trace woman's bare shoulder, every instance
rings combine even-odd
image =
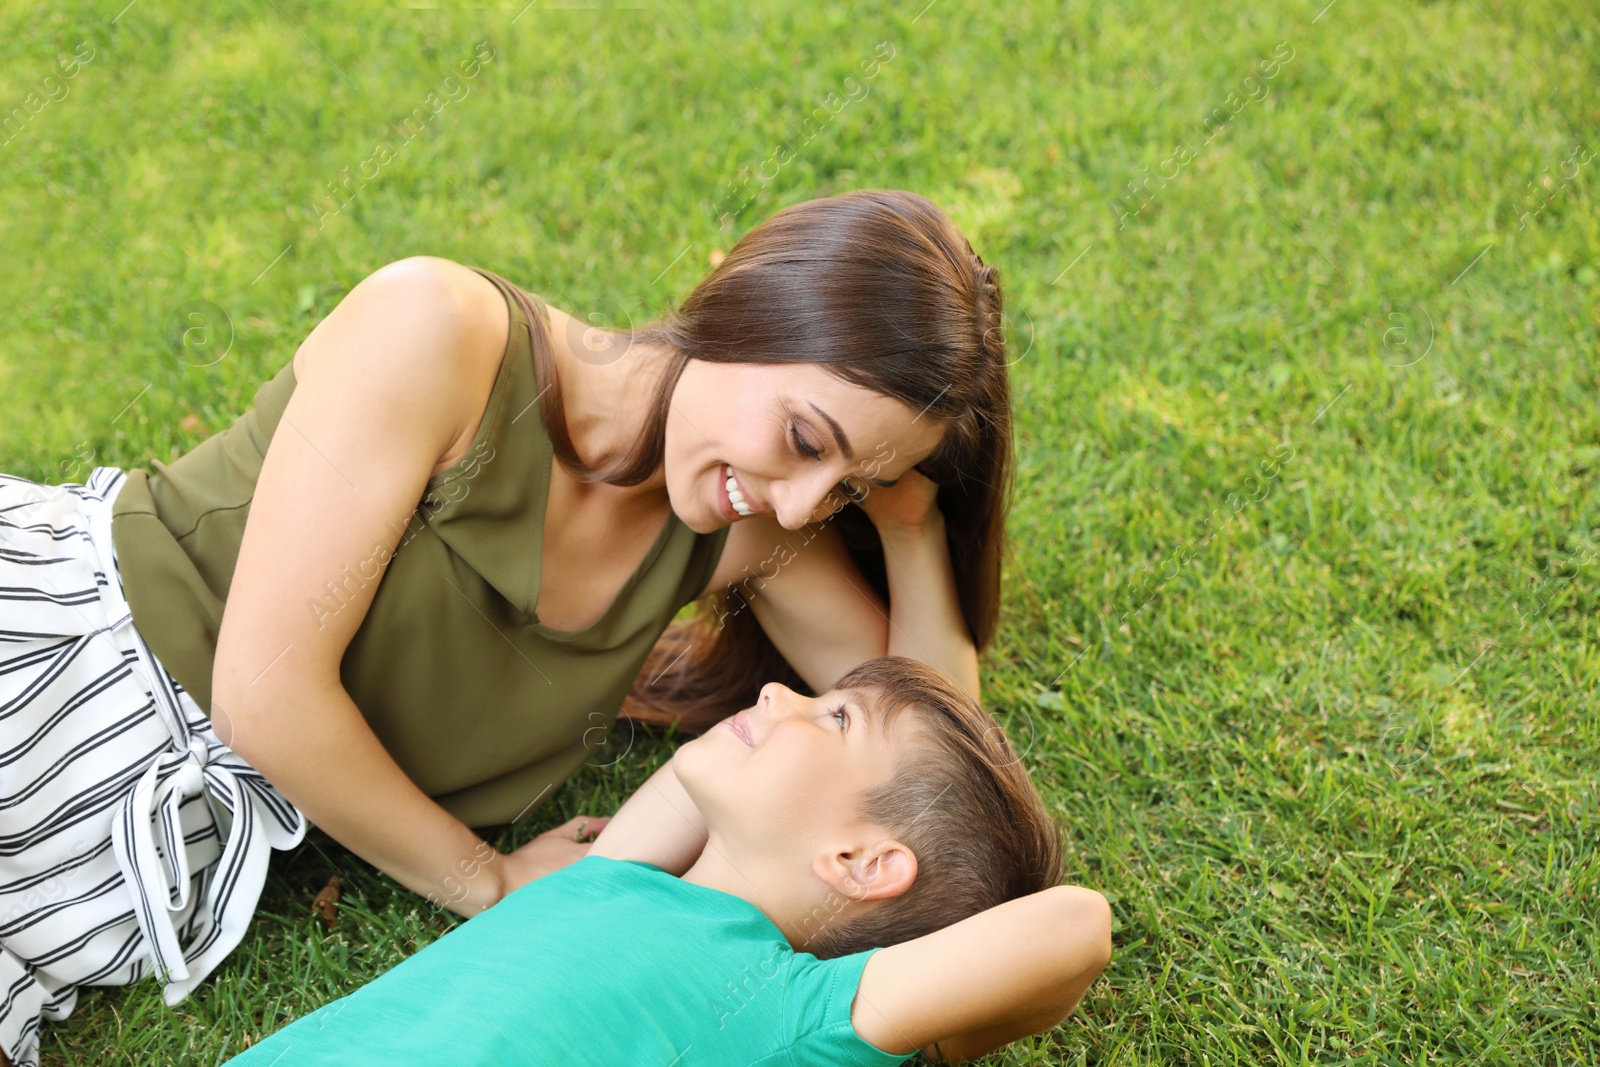
[[[350,338],[383,334],[402,322],[407,336],[433,338],[432,344],[408,347],[409,357],[386,360],[381,370],[388,377],[414,378],[419,389],[431,389],[452,407],[453,434],[433,473],[449,468],[474,439],[509,341],[510,317],[504,296],[492,282],[469,267],[441,257],[418,255],[388,263],[362,279],[308,335],[293,357],[296,382],[305,385],[315,376],[316,363],[330,359],[384,357],[382,351],[363,356],[355,354],[368,346],[350,344]],[[437,390],[442,380],[450,383],[447,389]]]
[[[385,264],[360,281],[310,333],[294,356],[296,378],[303,378],[310,361],[318,357],[318,337],[328,332],[336,317],[357,326],[364,322],[375,327],[403,316],[412,324],[430,327],[443,334],[458,334],[465,343],[461,356],[481,355],[484,348],[492,349],[494,358],[503,352],[509,333],[509,316],[501,293],[489,280],[468,267],[441,257],[418,255]]]

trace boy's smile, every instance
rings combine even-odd
[[[746,713],[742,711],[724,720],[717,725],[730,729],[749,747],[755,747],[753,737],[750,730],[748,719]]]

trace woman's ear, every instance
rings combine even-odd
[[[906,845],[892,838],[884,838],[871,845],[818,853],[813,862],[813,872],[848,901],[865,901],[898,897],[908,891],[914,883],[917,872],[917,858]]]

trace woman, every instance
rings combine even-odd
[[[80,985],[124,983],[154,973],[176,1004],[239,942],[256,902],[270,851],[298,844],[308,820],[402,883],[468,916],[584,853],[578,819],[502,855],[470,828],[516,821],[605,744],[616,713],[700,727],[752,702],[757,685],[778,677],[821,691],[859,662],[890,653],[934,663],[977,695],[977,650],[994,632],[1012,439],[998,280],[935,204],[910,192],[865,190],[789,206],[744,236],[680,307],[636,331],[593,331],[488,272],[425,256],[399,261],[362,280],[317,327],[234,426],[153,473],[97,468],[84,486],[43,487],[0,477],[0,594],[7,612],[0,671],[0,1046],[16,1064],[34,1063],[40,1018],[64,1019]],[[710,608],[689,624],[668,624],[695,600]]]

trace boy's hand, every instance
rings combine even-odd
[[[610,822],[610,817],[580,816],[541,834],[517,849],[501,856],[497,864],[502,897],[538,878],[576,862],[589,852],[591,846],[588,842]]]

